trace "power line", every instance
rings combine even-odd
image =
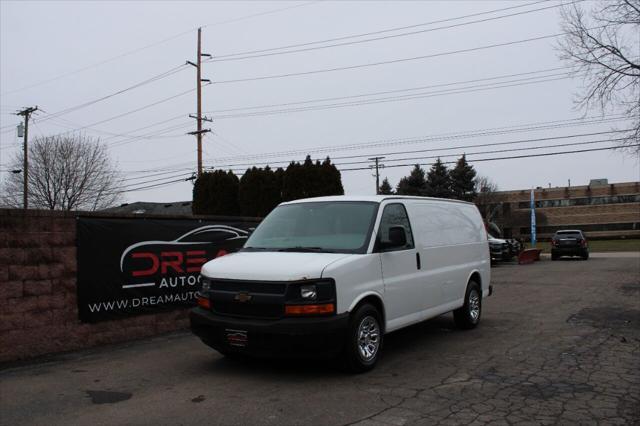
[[[144,110],[149,108],[185,95],[197,90],[194,88],[176,94],[149,104],[144,105],[141,107],[107,118],[79,128],[70,130],[66,132],[59,133],[58,135],[66,134],[75,131],[83,130],[107,122]]]
[[[506,74],[495,76],[468,80],[407,88],[363,93],[354,95],[333,97],[329,97],[282,103],[272,104],[266,104],[242,107],[238,107],[206,111],[206,113],[213,113],[232,112],[253,109],[259,109],[275,107],[299,105],[318,102],[342,100],[345,99],[352,99],[370,96],[381,95],[413,91],[473,83],[487,81],[538,74],[563,70],[569,70],[569,67],[558,67],[525,72],[520,73]],[[540,77],[530,77],[533,78],[542,78]]]
[[[565,67],[547,69],[483,78],[464,81],[402,89],[369,93],[340,97],[325,98],[286,103],[234,108],[211,111],[207,113],[211,113],[229,111],[237,111],[245,109],[252,109],[303,104],[332,100],[347,99],[352,99],[380,94],[398,93],[408,91],[430,88],[444,87],[475,82],[495,80],[497,79],[536,74],[565,69]],[[371,103],[379,103],[383,101],[393,101],[406,99],[413,99],[412,96],[428,97],[441,93],[412,94],[396,98],[375,99],[365,100],[364,103],[359,103],[340,105],[335,104],[314,106],[313,109],[324,109],[349,106],[365,105]],[[117,134],[96,129],[92,129],[95,131],[108,134],[113,137],[130,137],[132,141],[154,136],[155,132],[148,135],[139,135]],[[279,111],[259,111],[250,114],[269,115],[279,113],[305,111],[307,109],[288,109]],[[223,115],[215,118],[228,118],[248,116],[249,115]],[[542,76],[510,81],[512,82],[525,81],[537,78],[550,77],[548,76]],[[178,116],[159,122],[161,124],[182,117]],[[88,126],[80,126],[79,129],[87,129],[96,124],[100,124],[103,122],[99,122]],[[462,88],[442,92],[442,94],[462,90]],[[40,121],[48,120],[55,117],[53,114]],[[149,125],[132,131],[144,129],[154,125]],[[503,84],[509,82],[500,82],[494,84]],[[174,129],[185,127],[187,126],[179,126]],[[133,113],[131,111],[124,114]],[[107,138],[102,141],[112,139]],[[565,75],[563,74],[553,74],[556,75]],[[463,89],[470,89],[470,87]]]
[[[169,118],[141,127],[130,130],[125,134],[119,134],[115,135],[110,138],[104,138],[103,141],[110,140],[114,138],[121,137],[137,137],[141,135],[134,135],[129,133],[143,130],[173,121],[180,119],[185,117],[181,114],[176,116]]]
[[[49,114],[48,116],[39,121],[46,121],[52,118],[60,117],[61,116],[77,110],[103,101],[151,83],[157,81],[175,74],[186,69],[186,65],[185,64],[172,68],[164,72],[125,88],[93,100],[74,106],[67,108],[58,112]]]
[[[171,179],[179,177],[187,176],[187,175],[191,176],[193,174],[191,173],[180,173],[180,174],[169,176],[167,176],[163,178],[154,179],[138,182],[132,183],[126,186],[121,187],[127,189],[128,188],[135,187],[139,185],[156,182],[161,181],[159,180]],[[151,176],[146,176],[143,178],[149,177]]]
[[[411,100],[459,94],[463,94],[505,88],[525,86],[533,84],[552,82],[572,78],[571,73],[561,73],[561,77],[543,78],[552,76],[546,76],[534,77],[504,82],[500,82],[469,86],[465,88],[456,88],[437,91],[385,97],[338,103],[302,107],[271,110],[219,115],[213,116],[214,120],[253,117],[301,112],[322,110],[369,105],[383,103]]]
[[[549,153],[531,154],[515,156],[499,157],[467,160],[470,162],[478,162],[495,161],[517,159],[539,157],[569,154],[591,152],[620,149],[620,146],[614,146],[612,147],[596,148],[579,150],[575,150],[556,152]],[[369,170],[368,166],[359,168],[340,169],[340,172],[363,170]],[[415,163],[411,164],[389,165],[387,168],[402,167],[408,167],[415,166]],[[640,144],[624,145],[630,148],[640,146]],[[454,160],[449,162],[443,162],[443,164],[455,164]],[[419,164],[422,166],[434,165],[432,162],[427,164]]]
[[[96,132],[104,134],[109,136],[100,139],[103,142],[109,140],[121,138],[130,139],[140,139],[161,138],[166,138],[180,136],[184,136],[184,133],[180,133],[179,135],[173,135],[157,136],[153,137],[153,135],[156,131],[146,133],[141,135],[130,134],[126,133],[118,133],[110,132],[99,129],[94,128],[90,128],[90,130]],[[55,121],[53,124],[59,125],[68,129],[74,129],[82,126],[78,124],[70,122],[68,120],[60,119],[53,119],[56,120],[63,120],[68,122],[69,125],[56,124]],[[173,120],[167,120],[154,125],[163,124]],[[182,114],[179,118],[183,118]],[[144,126],[147,127],[153,127],[151,126]],[[165,129],[159,129],[158,131]]]
[[[315,1],[310,1],[300,4],[285,7],[252,14],[230,19],[217,22],[210,24],[203,25],[202,28],[237,22],[248,19],[267,15],[277,13],[288,10],[303,7],[317,3],[322,0],[313,0]]]
[[[387,158],[387,162],[407,160],[413,160],[412,158],[400,159],[388,159],[387,156],[433,152],[496,146],[510,145],[537,142],[568,139],[582,137],[595,136],[616,133],[621,133],[628,130],[610,130],[612,131],[597,132],[567,135],[539,138],[535,138],[480,144],[454,146],[452,147],[433,148],[417,150],[388,152],[376,153],[369,153],[354,155],[332,157],[332,161],[345,159],[368,158],[359,162],[345,163],[337,163],[340,164],[368,164],[371,162],[369,157]],[[226,167],[251,166],[256,163],[247,163],[239,164],[228,164],[216,165],[216,167]],[[291,160],[285,160],[272,162],[268,164],[288,164]],[[314,161],[323,160],[318,157],[312,160]]]
[[[224,84],[273,79],[284,78],[296,76],[303,76],[331,72],[350,70],[385,65],[407,62],[410,61],[421,60],[458,54],[463,53],[467,53],[489,49],[514,45],[536,41],[558,37],[566,33],[557,33],[553,34],[524,39],[469,48],[450,51],[440,52],[432,54],[390,60],[339,67],[319,69],[300,72],[270,75],[235,79],[215,81],[212,84]]]
[[[273,51],[286,49],[294,47],[294,46],[265,49],[251,53],[239,53],[215,56],[214,58],[205,62],[223,62],[240,60],[303,52],[336,47],[359,44],[413,35],[454,28],[497,20],[561,7],[563,3],[559,3],[553,5],[535,9],[482,19],[456,24],[402,33],[383,36],[361,40],[357,40],[312,47],[300,47],[310,45],[324,43],[320,41],[298,44],[299,48],[282,51]],[[412,27],[429,25],[440,22],[462,19],[462,17],[454,18],[415,25]],[[524,7],[530,5],[520,5],[518,6],[499,9],[497,11]],[[340,39],[362,37],[361,35],[343,37]],[[389,32],[400,30],[396,28],[379,32]],[[471,15],[474,16],[495,12],[495,11]]]
[[[292,48],[303,47],[318,44],[340,41],[352,38],[356,38],[403,30],[429,25],[437,24],[467,18],[485,15],[497,12],[531,6],[548,1],[549,0],[542,0],[531,3],[503,8],[450,18],[422,23],[399,27],[369,32],[337,37],[321,40],[309,42],[293,44],[271,48],[239,52],[227,54],[217,55],[214,57],[219,58],[223,58],[233,56],[239,56],[267,52]]]
[[[194,32],[197,27],[173,35],[155,42],[124,52],[120,54],[95,63],[78,68],[74,70],[63,73],[51,78],[35,83],[15,89],[3,92],[2,95],[6,95],[29,89],[35,87],[45,84],[98,67],[102,65],[116,60],[165,43]],[[316,1],[305,3],[272,10],[258,13],[251,14],[227,20],[205,25],[205,27],[215,26],[245,20],[251,18],[279,12],[295,8],[302,7],[315,3]]]
[[[582,118],[528,123],[506,126],[472,130],[461,132],[452,132],[416,137],[387,139],[350,144],[330,146],[310,147],[302,149],[238,156],[219,158],[220,162],[226,161],[245,160],[279,157],[295,155],[305,155],[315,153],[322,153],[339,151],[356,150],[375,147],[422,143],[427,142],[444,140],[459,139],[482,136],[488,136],[550,129],[562,127],[570,127],[604,123],[612,121],[627,120],[624,114],[616,114],[597,118],[593,116]]]
[[[180,182],[184,182],[188,180],[185,179],[178,179],[170,181],[156,184],[146,186],[118,191],[117,192],[123,193],[132,192],[149,189],[166,186],[172,184]]]
[[[123,182],[144,179],[152,177],[163,176],[177,172],[175,171],[165,171],[163,172],[158,173],[146,174],[141,176],[124,178],[119,181]],[[183,173],[182,173],[175,176],[170,176],[166,178],[171,178],[181,176],[185,174]]]
[[[463,155],[467,156],[491,154],[509,152],[516,152],[563,147],[583,145],[588,145],[612,142],[616,142],[626,140],[626,138],[618,138],[614,139],[603,139],[592,141],[584,141],[560,144],[546,145],[518,148],[511,148],[505,149],[474,152],[466,152],[451,154],[436,155],[423,157],[414,157],[406,158],[388,159],[387,162],[406,161],[411,161],[451,157],[460,157]],[[369,163],[369,161],[359,161],[355,162],[333,163],[335,165],[353,165]],[[483,145],[479,145],[476,147],[480,147]]]
[[[166,136],[165,135],[175,130],[184,129],[189,128],[192,124],[190,123],[181,123],[183,124],[173,125],[166,128],[160,129],[147,133],[141,135],[128,137],[115,142],[108,144],[111,148],[123,146],[131,143],[142,140],[152,140],[158,138],[164,138],[168,137],[172,138],[179,137],[183,137],[186,135],[183,133],[174,135]]]
[[[80,73],[87,70],[92,69],[124,57],[132,55],[138,52],[167,42],[193,32],[196,29],[190,29],[190,30],[179,33],[161,40],[126,52],[92,64],[67,72],[63,73],[51,78],[43,80],[39,82],[1,93],[2,95],[6,95],[14,93],[36,87],[73,75]]]

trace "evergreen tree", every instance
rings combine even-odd
[[[240,213],[244,216],[258,217],[260,208],[258,201],[263,188],[265,175],[262,172],[262,170],[255,167],[246,170],[239,182],[238,200],[240,208]]]
[[[322,162],[322,173],[324,185],[323,192],[321,195],[344,195],[344,189],[341,180],[341,176],[340,172],[331,162],[330,158],[328,157]]]
[[[304,191],[303,187],[304,175],[304,171],[301,164],[292,161],[285,170],[283,175],[282,194],[283,201],[289,201],[297,199],[304,198]]]
[[[419,164],[416,164],[410,175],[402,178],[397,185],[396,192],[397,195],[408,195],[425,196],[427,188],[427,183],[425,177],[425,171],[421,168]]]
[[[239,192],[238,196],[241,214],[245,216],[260,217],[264,217],[276,206],[281,202],[281,185],[275,172],[267,166],[263,170],[255,167],[247,170],[240,180]]]
[[[192,211],[195,214],[212,215],[240,215],[240,210],[238,200],[239,180],[237,176],[230,171],[216,170],[216,171],[202,174],[196,181],[194,185]]]
[[[282,188],[282,180],[281,175],[285,172],[279,167],[275,172],[268,166],[262,171],[264,178],[262,182],[261,192],[258,198],[259,203],[258,216],[263,217],[270,213],[276,206],[282,202],[282,198],[281,194]]]
[[[308,155],[303,164],[295,162],[290,163],[284,173],[282,191],[282,197],[284,201],[288,201],[303,198],[333,195],[343,195],[344,191],[341,180],[340,173],[327,157],[323,163],[317,161],[314,163]]]
[[[438,158],[427,174],[426,185],[427,188],[426,195],[431,197],[446,198],[451,198],[453,194],[452,191],[451,178],[448,170],[445,164]]]
[[[454,198],[466,201],[473,201],[476,196],[475,182],[476,172],[473,167],[467,163],[465,154],[457,162],[456,167],[450,172],[452,193]]]
[[[380,185],[379,192],[380,195],[391,195],[394,193],[392,188],[386,176],[383,180],[382,184]]]

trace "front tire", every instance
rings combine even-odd
[[[346,368],[349,372],[356,373],[360,373],[368,371],[374,368],[378,360],[383,341],[382,322],[380,313],[374,306],[367,303],[359,307],[355,312],[350,320],[345,349],[343,355],[343,360]]]
[[[482,306],[482,293],[479,284],[474,281],[470,281],[465,292],[465,301],[462,307],[454,311],[454,319],[456,326],[462,329],[472,329],[476,327],[480,321]]]

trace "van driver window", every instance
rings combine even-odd
[[[414,243],[410,223],[405,209],[402,204],[389,204],[384,209],[380,224],[379,233],[381,241],[389,241],[389,228],[396,226],[402,226],[405,230],[407,241],[407,246],[403,249],[409,249],[414,248]]]

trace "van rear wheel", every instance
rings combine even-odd
[[[482,306],[482,297],[481,288],[479,284],[472,280],[468,285],[465,294],[465,301],[463,306],[453,312],[456,326],[463,329],[471,329],[476,327],[480,321]]]
[[[356,310],[352,316],[349,325],[343,357],[345,368],[350,372],[359,373],[371,370],[377,363],[382,345],[383,339],[381,316],[378,310],[371,304],[365,303]]]

